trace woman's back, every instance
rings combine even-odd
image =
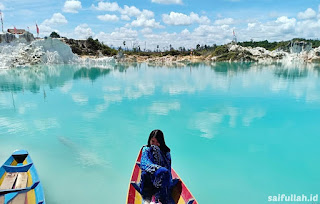
[[[164,204],[169,204],[174,203],[171,194],[172,186],[171,163],[171,159],[170,150],[165,143],[163,134],[161,130],[154,130],[150,133],[147,146],[143,147],[141,158],[140,166],[141,170],[140,191],[142,196],[144,200],[149,201],[154,194],[156,202],[159,201]]]
[[[153,172],[161,167],[164,167],[168,169],[169,170],[171,170],[171,157],[170,152],[165,152],[167,153],[162,152],[158,146],[152,145],[149,147],[145,146],[142,151],[141,165],[141,169],[148,172]]]

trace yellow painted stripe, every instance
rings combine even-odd
[[[7,173],[5,171],[3,175],[0,179],[0,187]]]
[[[23,165],[26,165],[27,164],[27,160],[26,159],[23,161]]]
[[[28,204],[36,204],[35,192],[34,190],[30,190],[29,192],[28,190],[27,196]],[[30,171],[30,170],[27,172],[28,176],[28,181],[27,185],[30,186],[33,184],[32,177]]]
[[[17,161],[16,160],[12,160],[14,161],[10,164],[13,166],[16,166],[17,165]]]
[[[142,197],[139,192],[135,191],[135,203],[133,204],[142,204]],[[139,171],[137,179],[137,183],[140,182],[141,174],[141,170],[139,167]]]
[[[133,204],[142,204],[142,197],[139,192],[136,191],[135,198],[135,203]]]
[[[32,177],[30,171],[30,169],[27,173],[28,177],[27,186],[31,186],[33,183]]]
[[[28,204],[36,204],[35,192],[33,188],[32,190],[28,191],[27,196]]]
[[[139,169],[139,174],[138,172],[137,182],[140,182],[141,176],[141,172],[142,172],[140,168]]]
[[[181,195],[177,204],[185,204],[184,200],[183,199]]]

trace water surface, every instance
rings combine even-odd
[[[245,203],[250,204],[267,203],[267,196],[281,193],[292,194],[317,194],[320,180],[319,168],[320,94],[319,65],[284,65],[280,64],[262,65],[247,63],[220,63],[216,64],[192,64],[185,66],[149,66],[145,64],[113,65],[106,69],[73,66],[69,65],[7,70],[0,70],[0,162],[4,162],[15,149],[27,149],[31,154],[44,186],[47,203],[120,203],[125,203],[129,181],[134,163],[140,147],[145,144],[151,130],[157,128],[163,130],[167,144],[172,150],[173,167],[177,171],[200,204],[215,203]]]

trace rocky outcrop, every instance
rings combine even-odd
[[[38,64],[41,62],[41,58],[44,54],[44,52],[38,47],[34,47],[30,44],[19,43],[18,45],[10,45],[12,44],[5,45],[0,47],[0,61],[1,59],[0,65],[0,69],[6,68],[10,68],[22,66]]]
[[[62,38],[61,40],[67,44],[71,47],[73,53],[77,54],[80,56],[86,55],[87,56],[103,57],[104,56],[113,56],[117,55],[117,50],[113,49],[106,45],[105,45],[97,40],[98,39],[95,40],[91,38],[89,38],[86,40],[76,40],[72,39]]]
[[[79,58],[76,54],[73,53],[69,45],[63,42],[59,39],[49,38],[44,39],[40,39],[33,41],[30,43],[8,43],[0,44],[0,69],[5,69],[17,67],[27,67],[31,65],[42,64],[50,65],[53,64],[77,64],[87,66],[93,66],[106,68],[110,68],[110,64],[115,61],[113,57],[101,57],[97,58],[89,57],[83,57]]]
[[[253,48],[249,47],[243,47],[239,45],[234,45],[230,44],[224,46],[224,51],[221,47],[220,50],[214,52],[214,56],[210,59],[213,61],[254,61],[256,62],[270,60],[280,60],[289,54],[283,51],[270,51],[264,48],[258,47]]]
[[[72,52],[71,47],[57,39],[53,38],[46,38],[48,39],[34,41],[32,44],[33,47],[39,47],[45,54],[42,58],[42,62],[48,64],[64,64],[71,63],[77,60],[79,58]]]
[[[34,35],[32,33],[28,32],[24,32],[24,34],[20,35],[19,36],[20,43],[21,42],[25,41],[24,40],[28,43],[29,43],[35,40]]]
[[[16,38],[14,34],[8,33],[3,33],[5,34],[0,34],[0,43],[9,43],[15,40]]]
[[[279,50],[270,51],[264,48],[260,47],[250,48],[252,47],[243,47],[239,45],[234,45],[230,44],[222,46],[216,50],[213,54],[212,61],[252,61],[256,62],[281,61],[290,61],[313,62],[320,62],[320,47],[309,50],[303,51],[299,53],[290,53],[285,51]]]
[[[30,43],[35,40],[35,39],[32,33],[26,31],[26,32],[20,35],[19,34],[17,39],[15,34],[7,33],[0,34],[0,43],[9,43],[13,42],[26,43]]]
[[[12,43],[4,44],[0,46],[0,69],[3,68],[23,67],[26,66],[40,64],[59,64],[70,63],[74,62],[79,58],[73,54],[69,46],[59,40],[55,39],[48,38],[43,40],[36,40],[29,44],[27,43]]]

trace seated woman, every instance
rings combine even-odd
[[[140,167],[142,170],[141,174],[140,187],[140,192],[142,196],[145,201],[150,202],[153,194],[155,195],[156,203],[160,202],[163,204],[175,204],[171,195],[173,183],[172,184],[171,165],[171,159],[170,150],[165,143],[163,132],[160,130],[154,130],[150,133],[147,146],[143,147]]]

